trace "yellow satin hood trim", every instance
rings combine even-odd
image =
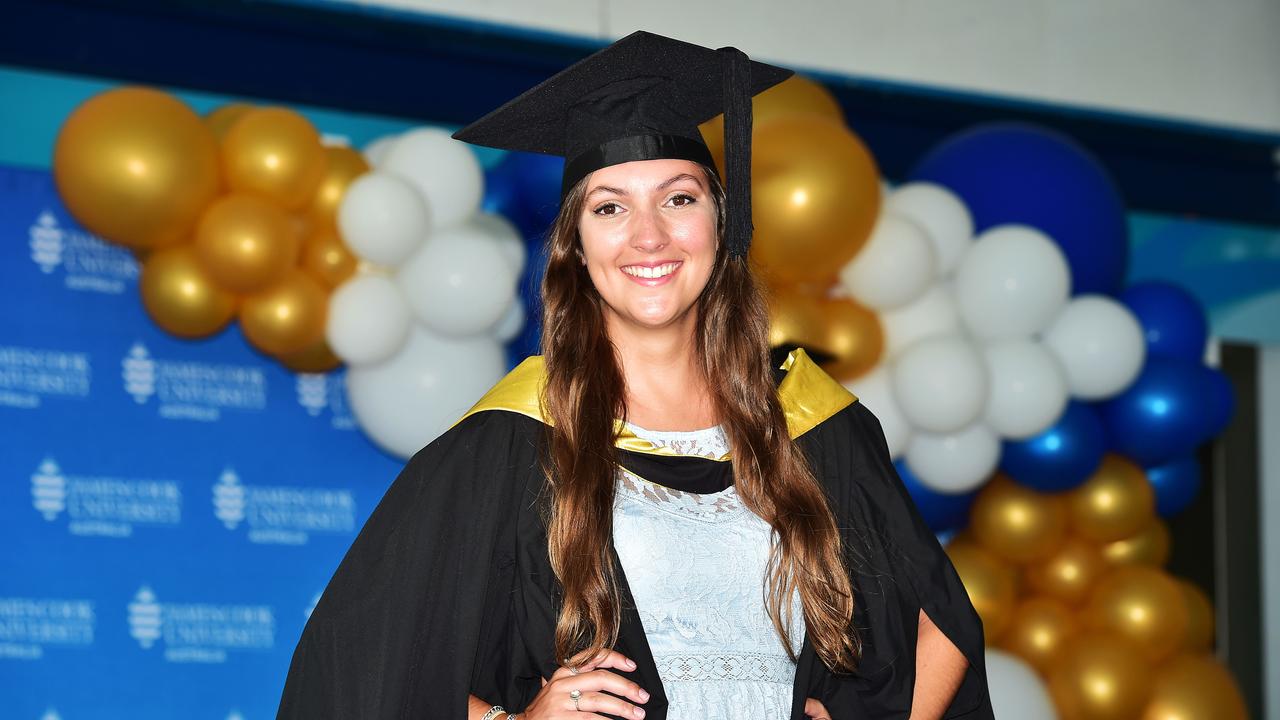
[[[781,368],[788,372],[777,389],[792,439],[800,437],[858,399],[810,359],[802,348],[791,352]],[[482,411],[501,410],[519,413],[550,425],[543,415],[540,400],[546,377],[545,366],[542,356],[531,356],[523,361],[484,395],[458,422]],[[682,456],[668,448],[656,446],[637,436],[619,420],[617,447],[627,450],[665,456]],[[717,460],[726,461],[730,458],[726,455]]]

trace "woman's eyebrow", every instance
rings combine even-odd
[[[687,173],[680,173],[668,179],[657,186],[656,190],[663,190],[673,184],[682,180],[691,180],[698,184],[701,189],[703,183],[694,175]],[[611,193],[622,196],[629,195],[624,189],[601,185],[595,187],[588,192],[584,199],[588,199],[593,196],[602,192]]]

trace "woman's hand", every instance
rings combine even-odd
[[[804,709],[805,716],[817,720],[832,720],[828,712],[821,702],[813,698],[807,698]]]
[[[532,702],[520,715],[520,720],[569,720],[604,719],[600,712],[620,717],[643,718],[645,714],[643,709],[623,698],[642,704],[649,699],[649,694],[635,683],[604,668],[614,668],[629,671],[636,668],[635,662],[615,651],[607,650],[575,669],[560,667],[544,685]],[[571,696],[571,691],[580,691],[576,704]]]

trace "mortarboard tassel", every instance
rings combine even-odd
[[[723,87],[725,109],[724,120],[726,190],[727,204],[725,238],[730,257],[743,259],[747,255],[753,232],[751,201],[751,152],[752,132],[751,65],[747,55],[733,46],[718,49],[722,59]]]

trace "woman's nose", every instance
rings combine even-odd
[[[652,252],[663,249],[670,241],[668,230],[656,210],[637,210],[633,212],[631,227],[632,232],[631,243],[634,248],[648,252]]]

